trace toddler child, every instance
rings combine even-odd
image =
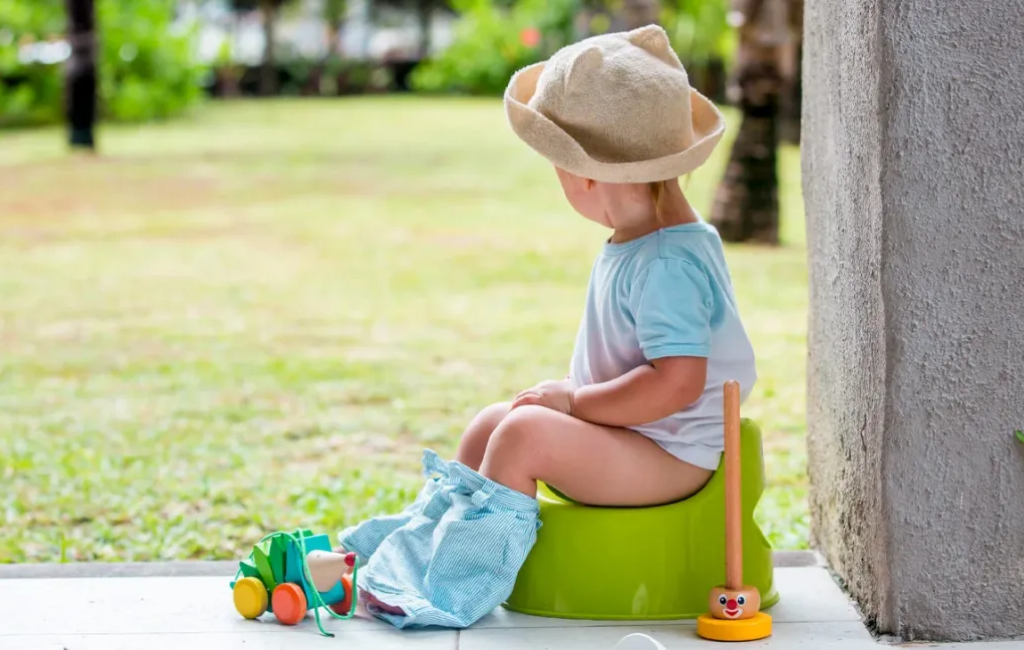
[[[710,101],[690,88],[687,75],[661,27],[651,26],[629,32],[592,37],[558,51],[549,61],[526,68],[513,77],[504,96],[507,115],[515,134],[552,163],[568,202],[580,215],[613,230],[593,267],[568,378],[541,382],[519,393],[513,401],[485,407],[463,433],[455,461],[445,462],[428,450],[424,463],[429,479],[415,502],[400,514],[375,518],[342,532],[340,543],[367,563],[361,574],[365,601],[372,612],[399,627],[433,625],[466,628],[507,598],[538,531],[537,481],[543,481],[575,500],[597,506],[648,506],[681,500],[700,490],[717,467],[723,447],[723,383],[737,379],[745,399],[756,381],[754,354],[739,316],[719,236],[690,206],[677,180],[706,162],[725,129],[722,116]]]

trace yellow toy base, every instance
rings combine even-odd
[[[732,642],[752,641],[766,638],[772,634],[772,617],[760,611],[753,618],[737,620],[726,620],[714,618],[708,614],[701,614],[697,620],[697,632],[700,637],[713,641]]]

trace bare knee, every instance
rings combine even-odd
[[[511,411],[511,402],[498,402],[490,405],[481,410],[474,420],[474,422],[479,421],[483,427],[489,429],[492,433]]]
[[[511,402],[501,402],[489,406],[480,411],[467,427],[460,440],[456,458],[460,462],[475,470],[479,469],[491,436],[502,421],[509,414],[511,407]]]
[[[547,456],[545,452],[546,442],[553,433],[553,427],[557,427],[558,414],[547,408],[532,405],[515,408],[503,419],[489,440],[481,469],[484,475],[506,485],[522,490],[519,485],[525,481],[537,479]]]

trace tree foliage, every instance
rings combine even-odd
[[[436,58],[422,65],[414,72],[412,81],[415,88],[426,91],[452,91],[480,94],[500,93],[516,70],[547,57],[554,51],[571,41],[574,35],[573,22],[577,6],[577,0],[523,0],[510,5],[489,0],[454,0],[450,3],[460,16],[452,44]]]
[[[673,46],[685,62],[694,65],[705,65],[710,61],[715,59],[727,61],[732,58],[737,42],[736,31],[728,25],[729,0],[675,0],[664,3],[661,20],[667,31]]]
[[[119,0],[97,0],[97,21],[99,33],[100,108],[103,118],[119,121],[139,121],[168,118],[186,110],[201,99],[201,82],[205,71],[195,58],[193,32],[188,28],[174,23],[175,0],[153,0],[133,4],[129,12]],[[63,66],[68,50],[63,38],[66,25],[62,0],[0,0],[0,126],[53,123],[62,120]]]
[[[416,71],[412,80],[416,88],[427,91],[455,91],[484,94],[499,93],[517,69],[550,56],[556,49],[581,37],[621,28],[624,0],[524,0],[513,2],[506,0],[452,0],[449,4],[459,15],[454,41],[448,49]],[[730,58],[735,45],[735,32],[727,24],[728,0],[669,0],[661,3],[659,21],[665,28],[674,47],[686,65],[697,72],[715,61],[723,64]],[[416,0],[389,0],[396,4],[408,3]]]

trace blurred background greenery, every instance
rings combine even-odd
[[[195,50],[195,28],[174,23],[175,0],[149,0],[133,3],[130,12],[117,0],[98,0],[97,18],[103,29],[99,57],[103,116],[113,121],[131,122],[166,118],[178,115],[201,100],[203,93],[202,82],[206,67],[198,60]],[[65,25],[62,0],[5,0],[0,3],[0,126],[38,125],[59,122],[62,118],[62,65],[69,53],[69,46],[61,38]]]
[[[416,489],[418,452],[425,445],[449,453],[474,410],[565,369],[599,232],[570,213],[546,163],[520,144],[505,126],[500,96],[512,72],[586,36],[657,22],[665,27],[696,88],[723,105],[730,130],[710,163],[687,181],[686,193],[723,234],[742,310],[758,354],[760,380],[746,412],[763,423],[769,484],[757,515],[777,548],[807,547],[806,467],[803,435],[807,292],[799,168],[799,0],[95,0],[99,135],[96,155],[69,155],[61,127],[77,47],[62,0],[0,0],[0,482],[0,562],[229,558],[269,529],[297,526],[331,529],[402,505]]]
[[[209,94],[331,94],[394,90],[398,85],[426,92],[500,94],[514,70],[543,59],[562,46],[581,37],[622,27],[624,4],[613,0],[453,0],[449,1],[247,0],[213,1],[139,0],[128,6],[116,0],[97,0],[97,18],[101,28],[102,116],[112,121],[142,121],[176,116],[201,101],[204,89]],[[54,123],[61,119],[61,64],[69,57],[62,0],[3,0],[0,4],[0,126]],[[698,87],[719,100],[724,99],[724,75],[735,50],[736,32],[727,22],[728,5],[724,0],[674,0],[660,4],[659,18]],[[359,48],[346,37],[354,32],[357,40],[366,41],[365,31],[390,32],[391,46]],[[243,52],[255,22],[259,23],[262,54],[255,60]],[[230,84],[231,77],[258,77],[258,70],[270,69],[270,83]],[[305,28],[281,31],[283,24]],[[419,33],[404,27],[413,21]],[[304,38],[305,49],[293,42]],[[277,45],[266,53],[266,42]]]

